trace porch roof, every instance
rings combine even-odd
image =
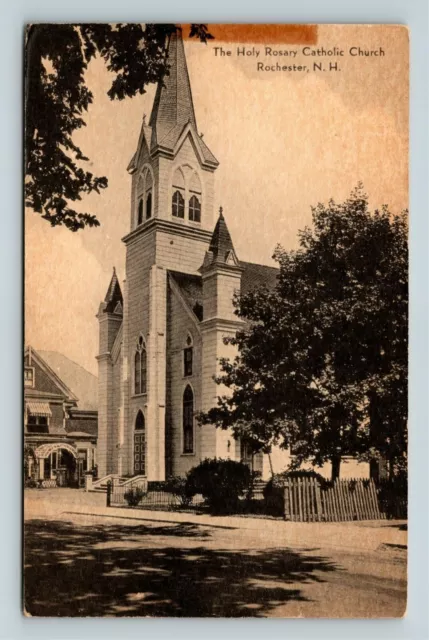
[[[34,451],[36,458],[46,458],[50,456],[50,454],[59,450],[65,450],[69,452],[77,459],[77,449],[73,446],[67,443],[61,442],[56,443],[46,443],[41,445]]]

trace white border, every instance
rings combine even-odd
[[[195,638],[209,640],[241,634],[248,640],[270,634],[270,638],[365,639],[380,638],[428,638],[428,521],[427,472],[429,415],[428,410],[428,210],[428,47],[428,0],[362,0],[351,2],[336,0],[301,0],[297,3],[290,0],[238,0],[234,3],[224,0],[206,4],[192,0],[160,0],[150,5],[139,0],[123,0],[120,4],[111,0],[76,0],[72,3],[61,3],[56,0],[18,0],[2,5],[0,46],[3,54],[0,135],[2,209],[0,243],[0,269],[3,276],[3,299],[8,312],[1,314],[1,335],[5,336],[0,363],[0,387],[4,396],[2,430],[2,449],[13,453],[4,458],[3,477],[10,479],[2,492],[2,520],[0,554],[0,638],[87,639],[128,637]],[[409,24],[411,31],[411,162],[410,187],[411,216],[410,391],[410,513],[412,525],[409,534],[409,601],[407,617],[402,621],[254,620],[103,619],[23,619],[21,612],[21,485],[17,473],[21,464],[22,378],[22,202],[22,83],[24,23],[28,22],[141,21],[145,19],[162,22],[221,22],[396,23]]]

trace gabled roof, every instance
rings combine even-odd
[[[241,261],[240,264],[243,270],[241,278],[241,292],[245,294],[256,288],[265,287],[269,290],[273,290],[276,286],[279,272],[278,268]]]
[[[199,311],[202,306],[202,278],[198,275],[192,275],[169,270],[169,274],[173,277],[181,292],[183,297],[188,305],[189,309],[193,312],[196,317],[201,320],[199,317]]]
[[[146,124],[146,116],[144,116],[141,127],[137,149],[132,158],[126,170],[132,173],[132,172],[136,170],[138,162],[139,157],[143,143],[145,143],[150,154],[152,134],[152,128]]]
[[[62,354],[55,351],[42,351],[37,352],[40,357],[63,383],[70,389],[73,395],[77,400],[77,407],[82,410],[94,411],[98,409],[98,379],[80,365],[68,358]]]
[[[276,286],[279,270],[273,267],[240,261],[238,264],[242,270],[241,279],[241,294],[245,295],[256,288],[265,287],[271,290]],[[169,270],[169,273],[179,288],[183,298],[191,311],[201,321],[204,315],[203,302],[202,277],[199,275],[193,275]]]
[[[24,358],[28,357],[30,362],[34,359],[40,368],[51,380],[60,393],[58,394],[55,393],[49,394],[59,398],[63,397],[70,402],[75,403],[78,399],[73,391],[61,377],[55,369],[51,367],[48,361],[40,354],[45,352],[39,352],[29,345],[25,348]],[[28,389],[31,391],[31,395],[40,395],[37,389]]]

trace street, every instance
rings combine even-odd
[[[194,517],[184,514],[105,508],[105,495],[65,489],[25,491],[25,611],[30,616],[68,616],[287,617],[397,617],[403,615],[406,607],[406,524],[401,522],[319,523],[288,523],[263,519]]]

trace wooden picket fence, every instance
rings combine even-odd
[[[290,478],[285,481],[284,492],[284,520],[303,522],[325,521],[329,522],[363,520],[371,520],[386,519],[386,514],[380,511],[376,488],[373,480],[352,479],[348,480],[338,480],[332,485],[323,487],[316,478]]]

